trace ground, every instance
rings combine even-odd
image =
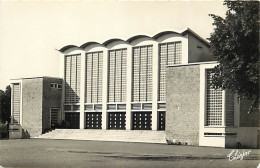
[[[239,149],[239,152],[246,152],[250,151],[249,155],[244,156],[243,160],[239,160],[229,161],[227,155],[233,150],[231,149],[187,146],[183,146],[156,144],[134,143],[112,142],[88,141],[66,140],[22,139],[18,139],[16,140],[0,140],[0,167],[22,167],[26,168],[35,167],[44,167],[49,168],[53,167],[57,168],[66,167],[97,167],[116,168],[123,167],[144,168],[175,167],[193,167],[204,168],[214,167],[218,168],[223,167],[231,168],[229,167],[244,168],[249,167],[256,168],[259,163],[260,150],[254,149]]]

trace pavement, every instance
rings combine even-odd
[[[200,168],[207,168],[214,167],[219,168],[223,167],[230,168],[232,167],[237,168],[255,168],[259,166],[260,153],[260,149],[241,149],[233,151],[233,149],[214,148],[208,147],[183,146],[160,144],[135,143],[115,142],[87,141],[71,140],[30,139],[18,139],[16,140],[0,140],[0,167],[43,168],[54,168],[75,167],[80,168],[87,167],[96,168],[100,167],[113,168],[161,168],[193,167]],[[244,153],[243,160],[238,160],[233,156],[242,156]],[[226,156],[232,153],[230,158],[232,161]]]

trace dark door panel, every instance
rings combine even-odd
[[[110,112],[108,113],[109,117],[109,121],[108,128],[111,129],[124,129],[122,130],[126,129],[126,113],[124,112]]]
[[[102,129],[102,112],[87,112],[86,114],[85,112],[86,122],[86,129]]]
[[[152,112],[134,112],[132,113],[133,123],[133,129],[136,130],[151,130],[152,128]]]
[[[79,129],[80,114],[76,112],[66,112],[65,115],[66,127],[70,129]]]

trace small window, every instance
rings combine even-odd
[[[78,105],[73,105],[73,111],[75,111],[80,110],[80,106]]]
[[[158,103],[158,109],[165,109],[166,108],[166,104],[164,103]]]
[[[62,89],[62,84],[58,84],[58,89]]]
[[[97,111],[102,111],[102,104],[95,104],[94,106],[94,110]]]
[[[151,110],[152,108],[152,103],[145,103],[141,105],[143,106],[142,109],[147,110]]]
[[[116,110],[116,104],[108,104],[107,107],[108,110]]]
[[[90,105],[85,105],[85,110],[93,110],[93,105],[92,104]]]
[[[55,83],[51,83],[51,88],[55,88]]]
[[[66,110],[70,111],[71,109],[71,105],[65,105],[64,108],[64,110]]]
[[[134,103],[136,104],[132,104],[132,110],[141,110],[141,103]]]
[[[60,89],[62,88],[62,85],[57,83],[51,83],[51,88]]]
[[[118,104],[117,107],[118,110],[125,110],[126,108],[126,104]]]

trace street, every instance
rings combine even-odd
[[[246,153],[242,160],[237,160],[229,161],[227,155],[231,153],[233,149],[214,148],[206,147],[184,146],[156,144],[134,143],[112,142],[90,141],[64,140],[23,139],[19,139],[15,140],[0,140],[0,167],[22,167],[26,168],[33,167],[53,167],[57,168],[66,167],[109,167],[113,168],[126,167],[146,168],[157,167],[155,168],[163,167],[167,168],[172,167],[199,167],[197,168],[206,167],[218,167],[216,168],[225,167],[239,167],[243,168],[248,167],[256,168],[259,163],[260,150],[256,149],[239,149],[239,153]]]

